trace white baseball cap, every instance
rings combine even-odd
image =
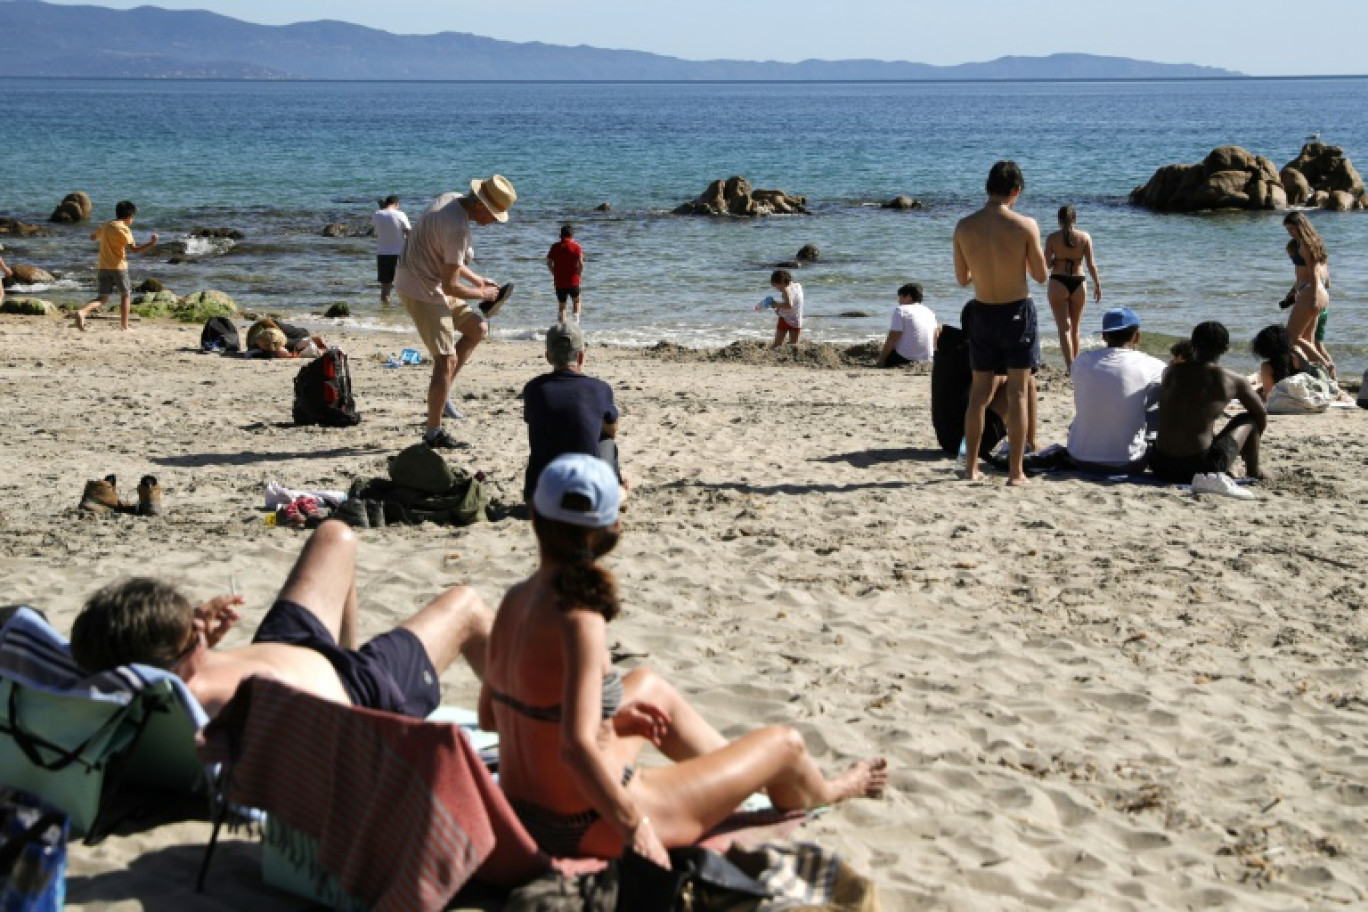
[[[606,528],[613,525],[618,519],[621,496],[619,482],[611,466],[604,460],[583,453],[572,453],[558,456],[541,472],[533,497],[533,506],[538,516],[587,528]],[[568,494],[578,494],[588,501],[589,507],[585,510],[567,508],[563,502]]]

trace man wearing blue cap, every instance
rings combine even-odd
[[[1073,363],[1075,417],[1069,431],[1067,449],[1077,469],[1107,475],[1134,474],[1144,471],[1147,454],[1147,417],[1155,407],[1161,379],[1166,365],[1158,359],[1136,350],[1140,334],[1140,319],[1131,308],[1116,307],[1103,314],[1102,333],[1107,347],[1078,354]]]

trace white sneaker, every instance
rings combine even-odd
[[[1192,490],[1194,494],[1217,494],[1242,499],[1255,499],[1254,493],[1237,484],[1233,478],[1224,473],[1196,474],[1192,482]]]
[[[464,414],[457,408],[452,400],[448,398],[444,406],[443,412],[444,416],[455,420],[464,419]]]

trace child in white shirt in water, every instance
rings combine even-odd
[[[789,344],[796,344],[802,329],[804,298],[803,288],[800,283],[794,282],[789,271],[781,269],[773,272],[771,278],[771,285],[779,294],[770,306],[775,310],[778,316],[773,345],[776,349],[784,344],[786,337]]]

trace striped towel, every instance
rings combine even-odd
[[[549,860],[538,852],[459,728],[326,701],[267,678],[250,678],[205,732],[204,760],[228,763],[226,798],[262,810],[319,841],[318,863],[335,876],[345,892],[380,912],[440,910],[473,875],[498,884],[524,883],[547,869]]]

